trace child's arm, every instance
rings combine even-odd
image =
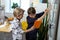
[[[44,14],[39,18],[36,20],[42,20],[50,10],[48,7],[44,12]]]
[[[44,14],[37,20],[43,19],[46,15],[52,8],[52,5],[50,5],[46,10],[45,8]]]
[[[25,32],[29,32],[35,29],[35,27],[33,25],[30,29],[26,30],[25,31]]]

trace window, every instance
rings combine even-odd
[[[12,10],[13,3],[17,3],[18,5],[18,7],[20,7],[26,11],[27,11],[27,10],[30,6],[30,0],[5,0],[5,6],[6,4],[5,8],[5,12],[12,13],[13,13],[13,8]]]
[[[10,0],[5,0],[5,12],[8,13],[9,12],[10,14]]]
[[[30,0],[21,0],[21,8],[25,10],[26,12],[27,10],[30,6]]]
[[[39,0],[40,2],[41,4],[43,0]]]

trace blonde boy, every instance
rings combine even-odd
[[[15,20],[11,21],[11,27],[13,40],[22,40],[22,35],[24,32],[21,27],[22,27],[21,24],[20,20],[22,19],[24,12],[24,10],[20,8],[15,8],[14,13],[13,11],[14,19]]]

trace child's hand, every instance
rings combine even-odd
[[[23,31],[26,33],[29,31],[27,30]]]
[[[48,13],[52,8],[51,4],[46,10],[45,8],[45,12]]]
[[[29,32],[35,29],[35,27],[33,25],[30,29],[26,30],[25,29],[25,33]]]
[[[47,13],[49,12],[49,8],[47,8],[47,10],[46,8],[44,12]]]

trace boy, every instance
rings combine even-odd
[[[38,29],[35,29],[34,26],[33,26],[35,21],[38,20],[36,21],[43,19],[46,14],[48,11],[48,9],[45,10],[45,11],[38,14],[36,14],[36,11],[34,7],[30,7],[28,10],[28,14],[27,19],[28,27],[26,31],[27,32],[26,35],[26,40],[36,40],[37,36]],[[42,17],[42,15],[43,15],[43,16]]]
[[[14,17],[14,19],[11,23],[12,27],[11,28],[12,32],[13,40],[22,40],[22,35],[24,32],[21,27],[21,23],[20,20],[22,19],[24,12],[24,10],[19,8],[15,8],[14,13],[13,11]]]

